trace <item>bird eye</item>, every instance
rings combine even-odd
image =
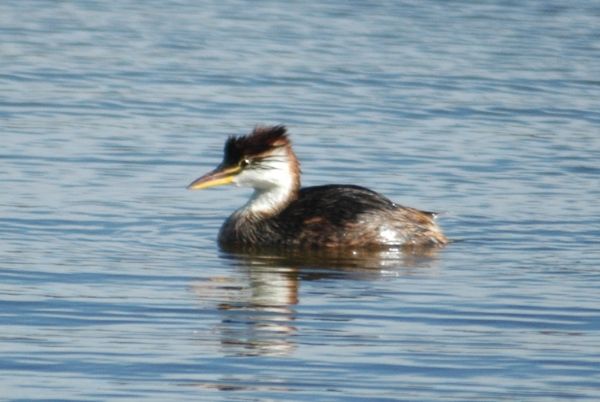
[[[243,168],[248,167],[246,166],[250,165],[250,160],[246,158],[240,161],[240,167]]]

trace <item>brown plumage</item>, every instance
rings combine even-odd
[[[195,189],[230,183],[255,188],[255,193],[247,204],[233,213],[224,223],[219,234],[219,244],[226,249],[289,248],[308,249],[376,249],[398,247],[442,246],[448,242],[434,219],[435,214],[396,204],[380,194],[360,186],[348,185],[331,185],[301,188],[299,163],[292,149],[284,126],[257,128],[247,136],[231,137],[226,141],[223,161],[216,170],[194,181],[188,188]]]

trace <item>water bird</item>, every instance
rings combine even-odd
[[[219,232],[218,243],[225,250],[254,250],[262,248],[301,249],[329,249],[346,250],[418,247],[437,247],[445,245],[448,241],[435,221],[436,214],[397,204],[384,196],[362,186],[337,184],[306,187],[301,187],[301,174],[299,162],[293,150],[286,127],[282,125],[270,126],[258,126],[248,135],[229,137],[225,143],[223,160],[215,169],[193,181],[187,188],[191,190],[196,190],[228,184],[253,188],[254,192],[249,201],[226,219]]]

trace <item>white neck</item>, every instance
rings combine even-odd
[[[268,189],[255,189],[254,193],[247,203],[241,208],[245,212],[249,212],[256,215],[272,214],[279,211],[289,203],[293,190],[291,186],[278,186]]]
[[[238,210],[238,213],[244,214],[249,213],[253,215],[261,216],[276,214],[288,204],[294,196],[299,187],[299,181],[297,159],[290,149],[278,149],[262,162],[262,168],[245,171],[238,175],[234,181],[239,186],[253,187],[255,191],[251,198],[243,207]]]

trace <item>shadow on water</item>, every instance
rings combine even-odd
[[[228,355],[243,356],[282,356],[292,354],[296,347],[294,339],[299,329],[295,325],[297,314],[295,306],[301,303],[300,286],[303,281],[334,280],[379,280],[390,275],[409,275],[436,267],[438,249],[409,250],[393,250],[328,254],[320,253],[235,253],[223,251],[220,257],[235,269],[229,277],[214,277],[195,284],[194,289],[201,301],[216,304],[221,317],[217,330],[220,336],[223,352]]]

